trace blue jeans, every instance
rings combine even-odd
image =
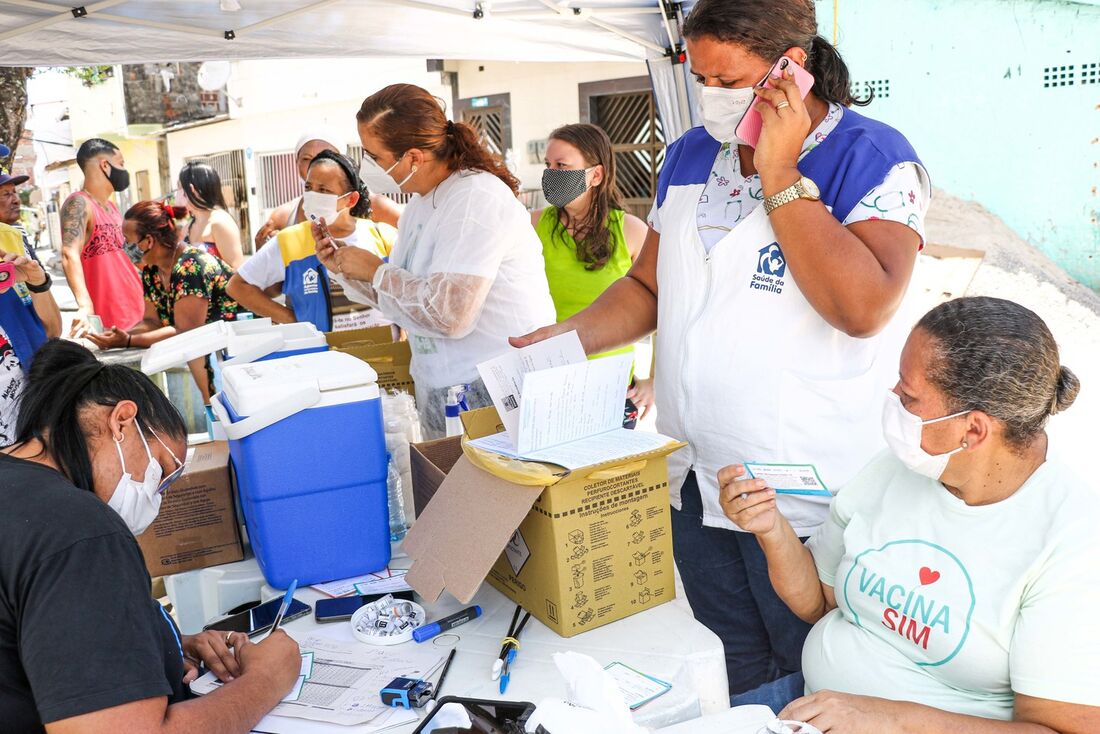
[[[731,707],[747,705],[763,705],[769,708],[778,716],[787,705],[805,694],[805,681],[802,672],[794,673],[764,684],[753,690],[732,696],[730,701]]]
[[[702,500],[694,473],[689,473],[681,491],[681,510],[671,509],[675,561],[695,617],[718,636],[724,644],[730,694],[740,694],[801,670],[801,653],[810,625],[797,618],[776,594],[768,576],[766,559],[754,536],[748,533],[702,526]]]

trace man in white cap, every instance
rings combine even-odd
[[[346,143],[344,138],[332,128],[324,126],[317,126],[309,129],[300,136],[295,146],[294,152],[295,162],[300,178],[304,183],[309,164],[317,154],[324,150],[330,150],[342,154],[346,152]],[[305,220],[300,196],[278,207],[272,212],[267,221],[255,235],[255,245],[257,249],[281,230]]]
[[[327,126],[318,126],[309,129],[300,136],[294,150],[295,161],[300,178],[304,182],[311,162],[321,151],[329,150],[342,154],[346,153],[346,140],[334,129]],[[255,237],[255,245],[257,250],[281,230],[299,223],[306,221],[299,196],[275,209],[265,224],[260,228]],[[371,218],[378,222],[384,222],[395,227],[402,208],[384,196],[371,195],[371,204],[374,211]]]

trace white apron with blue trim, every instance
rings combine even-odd
[[[691,446],[669,456],[672,504],[679,509],[679,490],[689,471],[694,468],[703,502],[704,525],[738,529],[722,512],[718,499],[717,471],[725,466],[746,461],[814,464],[827,487],[836,493],[884,446],[880,424],[883,394],[896,383],[900,351],[912,325],[911,310],[904,304],[884,330],[872,338],[853,338],[829,325],[803,296],[792,273],[761,204],[707,253],[697,232],[696,207],[704,185],[670,186],[660,210],[661,236],[657,269],[659,294],[656,374],[657,430],[688,441]],[[779,495],[778,506],[799,536],[807,535],[826,518],[830,497]]]

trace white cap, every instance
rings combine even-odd
[[[308,143],[315,140],[323,141],[331,146],[338,152],[342,154],[346,153],[346,139],[334,129],[327,126],[318,126],[309,129],[301,135],[296,144],[294,150],[295,159],[303,147]]]

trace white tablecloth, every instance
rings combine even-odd
[[[555,652],[571,650],[591,656],[603,665],[618,661],[672,684],[670,692],[634,712],[636,723],[654,729],[729,710],[728,688],[723,648],[719,638],[693,618],[685,605],[672,602],[565,640],[532,617],[521,636],[522,648],[512,669],[512,677],[505,696],[500,695],[497,682],[490,680],[490,670],[516,606],[486,583],[471,603],[482,606],[483,617],[455,629],[451,634],[458,635],[457,654],[443,686],[444,695],[537,702],[546,697],[565,697],[565,686],[551,658]],[[318,727],[312,722],[268,716],[262,729],[280,734],[296,734],[300,732],[348,732],[350,728],[335,726]],[[312,615],[285,624],[286,632],[297,639],[341,623],[316,624]],[[446,594],[437,604],[426,605],[430,619],[439,619],[466,607]],[[308,588],[297,591],[295,598],[313,605],[323,595]],[[415,729],[415,724],[386,730],[399,734],[407,734]],[[282,593],[264,586],[263,598],[272,598]],[[393,566],[399,568],[401,559],[395,559]]]

